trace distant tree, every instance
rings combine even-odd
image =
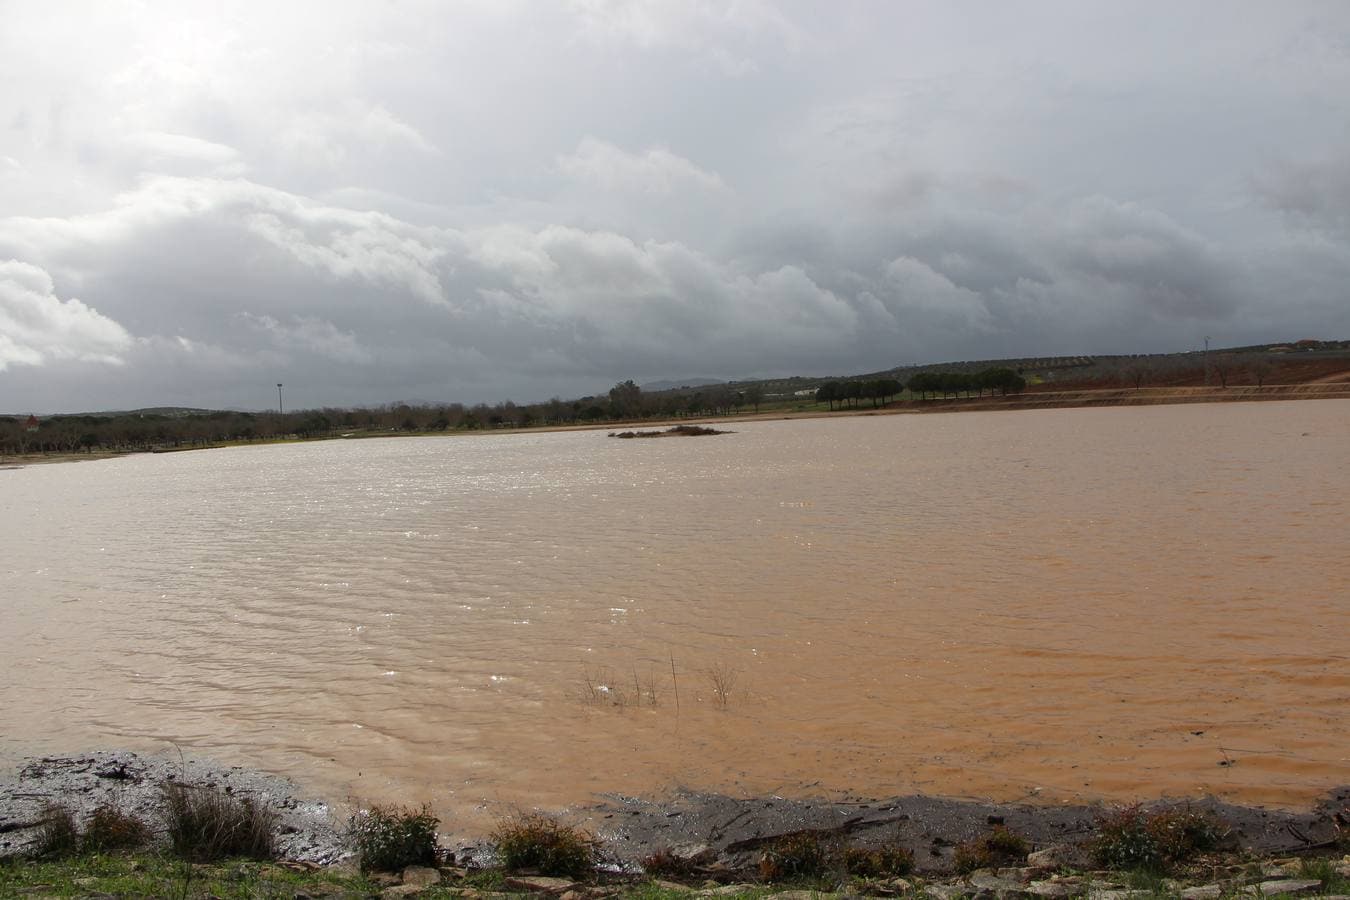
[[[1228,379],[1234,372],[1237,367],[1238,358],[1234,353],[1211,354],[1210,369],[1218,377],[1221,388],[1226,388]]]
[[[1122,376],[1127,383],[1132,384],[1135,389],[1139,390],[1145,382],[1153,379],[1157,374],[1154,366],[1149,360],[1142,358],[1136,358],[1125,363],[1120,370]]]
[[[1271,360],[1263,356],[1256,358],[1248,364],[1248,370],[1259,387],[1263,386],[1265,380],[1269,378],[1274,370],[1274,365]]]
[[[763,398],[763,389],[761,385],[755,384],[747,387],[744,392],[744,397],[745,401],[753,406],[757,414]]]
[[[837,400],[841,400],[840,391],[840,384],[836,381],[826,381],[817,388],[816,397],[817,402],[823,401],[827,403],[830,410],[834,410],[834,404]]]
[[[611,413],[614,418],[632,418],[637,417],[642,413],[642,390],[630,379],[615,385],[609,392]]]

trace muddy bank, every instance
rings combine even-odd
[[[899,842],[912,852],[920,872],[950,872],[955,845],[980,836],[997,824],[1006,825],[1039,847],[1077,843],[1089,838],[1104,807],[991,803],[917,796],[880,801],[820,802],[775,797],[747,799],[683,790],[662,798],[608,797],[595,805],[567,810],[560,818],[584,828],[602,842],[604,857],[621,869],[633,870],[643,858],[670,847],[730,872],[754,867],[765,844],[780,835],[808,831],[854,846],[870,847]],[[171,781],[214,786],[272,807],[281,819],[279,846],[284,858],[327,865],[343,858],[342,820],[347,810],[305,797],[287,780],[255,771],[175,754],[146,756],[120,751],[29,759],[15,772],[0,777],[0,856],[23,854],[33,842],[46,803],[64,803],[82,818],[101,803],[111,802],[148,821],[157,821],[161,783]],[[1310,810],[1297,812],[1231,805],[1212,800],[1191,801],[1190,808],[1213,812],[1233,829],[1237,848],[1264,856],[1290,855],[1326,847],[1350,833],[1350,785],[1331,792]],[[455,835],[452,819],[441,826],[453,837],[443,842],[462,862],[492,863],[492,847],[485,837]]]
[[[603,841],[610,852],[625,860],[639,860],[664,847],[705,848],[732,869],[754,866],[762,847],[777,835],[810,830],[864,848],[899,842],[913,853],[919,871],[950,872],[955,845],[987,833],[993,825],[1004,825],[1040,847],[1081,842],[1092,836],[1097,819],[1109,808],[1098,806],[1005,804],[916,796],[881,801],[819,802],[773,798],[738,799],[686,790],[662,799],[614,797],[595,807],[578,811],[578,821]],[[1238,848],[1263,856],[1294,854],[1328,846],[1350,832],[1350,785],[1334,790],[1305,813],[1232,805],[1209,799],[1188,802],[1189,809],[1211,811],[1233,829]],[[1160,807],[1178,805],[1174,802],[1153,804]]]
[[[24,854],[35,839],[45,805],[52,803],[66,805],[82,820],[100,804],[111,803],[145,821],[157,823],[161,804],[160,785],[169,781],[215,787],[273,808],[280,818],[278,846],[284,858],[326,865],[342,856],[343,844],[331,810],[325,802],[300,797],[294,785],[283,779],[256,771],[176,754],[141,755],[123,751],[98,751],[84,754],[26,759],[16,772],[0,774],[0,856]]]

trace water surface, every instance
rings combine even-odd
[[[286,774],[329,796],[433,802],[460,821],[511,805],[560,807],[605,791],[652,793],[677,784],[737,793],[882,796],[913,792],[982,797],[1121,800],[1212,792],[1238,801],[1297,806],[1350,777],[1350,530],[1346,513],[1350,402],[1327,401],[907,416],[739,423],[733,435],[623,442],[590,432],[330,442],[158,455],[0,472],[0,763],[30,753],[114,746],[156,750],[170,745]]]

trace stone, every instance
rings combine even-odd
[[[716,853],[711,846],[705,843],[679,843],[669,847],[667,852],[672,856],[680,860],[691,864],[698,865],[709,863],[716,857]]]
[[[1183,889],[1180,893],[1183,900],[1216,900],[1223,895],[1224,889],[1222,885],[1216,884],[1209,884],[1207,885],[1195,886]]]
[[[506,887],[516,890],[554,895],[560,895],[579,886],[577,882],[569,879],[544,876],[510,876],[505,879],[504,883]]]
[[[407,866],[401,874],[402,883],[406,885],[417,885],[423,887],[428,887],[440,883],[442,874],[436,869],[422,866]]]
[[[1026,862],[1028,867],[1041,870],[1052,870],[1069,867],[1077,854],[1072,846],[1065,844],[1056,844],[1028,854]]]
[[[411,897],[415,896],[423,892],[425,888],[419,885],[406,885],[400,884],[384,888],[380,895],[383,900],[396,900],[396,898]]]
[[[656,886],[665,891],[671,892],[684,893],[692,892],[692,888],[686,885],[680,883],[658,879],[653,882]]]
[[[983,891],[991,892],[999,896],[1010,896],[1019,895],[1025,892],[1023,884],[1017,880],[1002,877],[986,871],[980,870],[972,874],[968,880],[971,885]]]
[[[1257,891],[1264,896],[1270,896],[1279,894],[1296,895],[1316,892],[1322,885],[1321,880],[1303,879],[1281,879],[1261,882],[1257,887]]]
[[[745,883],[734,883],[732,884],[722,885],[700,893],[705,896],[727,896],[754,891],[756,886]]]
[[[797,900],[828,900],[828,898],[834,898],[840,895],[832,893],[821,893],[805,890],[790,890],[767,895],[766,900]]]
[[[924,894],[937,900],[955,900],[969,896],[973,893],[962,885],[940,884],[928,884],[924,889]]]
[[[1030,881],[1039,873],[1038,869],[1031,867],[1011,867],[998,869],[996,874],[1001,878],[1016,881],[1020,883],[1026,883]]]
[[[1025,887],[1026,892],[1035,896],[1051,898],[1064,898],[1077,896],[1085,892],[1081,884],[1068,882],[1046,881],[1035,881]]]
[[[367,875],[368,879],[380,888],[396,886],[402,884],[401,877],[393,873],[381,872],[374,872]]]

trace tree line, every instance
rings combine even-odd
[[[725,416],[752,409],[757,412],[764,399],[763,386],[729,384],[649,393],[630,380],[616,384],[607,394],[566,401],[556,397],[539,403],[517,404],[509,400],[495,404],[388,404],[372,408],[326,408],[285,412],[200,411],[187,410],[55,416],[47,417],[30,430],[27,417],[0,417],[0,455],[110,451],[123,452],[184,449],[230,443],[388,433],[416,433],[551,426],[648,419]],[[918,373],[907,386],[916,395],[968,393],[973,390],[1020,390],[1024,383],[1013,371],[993,369],[978,373]],[[815,399],[834,409],[866,400],[879,407],[900,395],[907,387],[896,378],[866,380],[828,381],[819,386]]]

